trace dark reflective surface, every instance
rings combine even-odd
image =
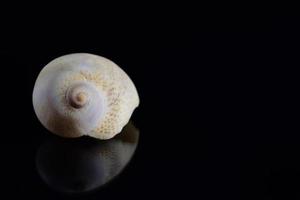
[[[38,172],[43,181],[52,188],[58,191],[69,194],[86,192],[94,190],[109,182],[119,174],[129,162],[135,151],[138,142],[139,132],[130,121],[124,128],[121,133],[112,139],[103,141],[88,137],[84,137],[75,139],[68,139],[57,137],[50,137],[42,144],[38,150],[36,158],[36,164]]]
[[[299,29],[297,20],[281,20],[279,25],[274,28],[281,33],[267,32],[257,32],[250,28],[250,32],[240,31],[239,26],[251,27],[257,23],[249,24],[237,15],[233,15],[231,20],[216,16],[196,17],[198,12],[190,12],[190,19],[184,19],[185,14],[173,8],[178,18],[164,13],[165,20],[151,10],[148,21],[124,9],[128,13],[115,17],[120,23],[107,23],[111,26],[96,26],[116,15],[108,15],[103,18],[99,17],[99,12],[94,12],[97,23],[88,23],[92,17],[87,20],[73,20],[73,15],[66,14],[67,20],[59,19],[61,27],[54,23],[39,22],[32,35],[27,23],[9,23],[12,28],[16,26],[15,37],[1,37],[8,43],[7,48],[1,42],[2,105],[1,114],[3,118],[1,125],[0,153],[1,161],[0,170],[2,199],[64,200],[68,199],[85,200],[116,200],[181,199],[235,199],[242,200],[275,199],[286,200],[299,199],[300,162],[299,101],[297,97],[299,86],[298,64],[293,63],[293,57],[298,58],[300,46],[296,44],[300,32],[289,33],[287,25],[294,29]],[[129,164],[119,177],[101,189],[86,195],[63,195],[51,189],[43,181],[46,177],[53,187],[66,189],[71,187],[70,180],[61,176],[71,172],[60,173],[49,166],[66,166],[65,157],[57,149],[52,159],[58,163],[50,164],[50,158],[44,158],[39,170],[44,176],[42,181],[36,167],[36,155],[45,138],[51,135],[41,124],[34,113],[32,105],[32,92],[35,81],[43,66],[55,58],[66,54],[84,52],[100,55],[110,59],[120,66],[130,77],[136,85],[140,98],[140,104],[133,114],[132,119],[141,131],[138,148]],[[70,160],[69,165],[85,169],[89,167],[83,177],[98,176],[104,178],[103,174],[95,172],[99,165],[75,165]],[[101,184],[100,178],[86,179],[80,178],[87,182],[85,188],[94,188]],[[270,22],[259,19],[263,28],[269,28]],[[238,31],[224,30],[230,23]],[[79,145],[72,153],[87,150]],[[74,176],[75,187],[84,187]],[[221,31],[212,31],[204,25],[205,22],[212,27]],[[128,15],[132,15],[132,20],[121,20]],[[224,27],[218,29],[220,22],[224,21]],[[77,12],[80,18],[86,16],[81,12]],[[2,19],[13,19],[13,14]],[[87,160],[87,156],[82,156],[77,159]],[[3,28],[2,33],[12,30]],[[76,168],[69,167],[76,174]],[[136,9],[142,14],[144,9]],[[65,145],[56,145],[58,149]],[[72,30],[72,20],[75,26]],[[95,154],[80,154],[90,156]],[[160,20],[152,21],[156,17]]]

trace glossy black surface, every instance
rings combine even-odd
[[[244,18],[237,16],[227,18],[223,16],[194,17],[198,11],[185,15],[181,12],[159,17],[152,11],[145,19],[138,14],[126,20],[127,13],[112,20],[110,15],[99,17],[99,12],[92,12],[97,23],[86,20],[59,20],[55,23],[40,23],[36,26],[22,28],[2,37],[6,42],[1,44],[1,78],[0,103],[1,109],[0,172],[1,192],[11,199],[15,198],[44,199],[169,199],[173,198],[190,199],[299,199],[300,150],[299,126],[299,75],[298,71],[299,61],[299,33],[297,26],[299,22],[297,18]],[[114,61],[126,71],[135,83],[140,96],[140,106],[135,110],[131,119],[140,132],[138,146],[129,164],[114,180],[94,192],[66,195],[53,189],[41,178],[37,169],[37,159],[42,151],[42,145],[51,134],[40,124],[33,111],[31,97],[34,82],[41,68],[56,57],[73,52],[86,52],[102,55]],[[56,183],[54,187],[69,188],[68,182],[64,182],[64,176],[50,175],[56,171],[51,165],[64,166],[64,161],[50,162],[51,159],[61,159],[50,145],[50,152],[41,157],[42,171]],[[79,179],[86,181],[85,190],[101,184],[102,174],[90,165],[91,169],[81,167],[88,172],[85,177],[91,176],[96,179]],[[80,148],[76,155],[84,154],[91,149]],[[81,157],[75,157],[72,161],[80,163]],[[74,167],[74,173],[86,172]],[[102,26],[95,26],[100,21]],[[92,157],[88,162],[94,162]]]
[[[68,139],[56,137],[50,137],[39,147],[36,158],[37,171],[44,182],[52,188],[63,193],[76,195],[74,194],[89,192],[95,190],[108,183],[118,175],[126,166],[133,155],[138,143],[139,132],[131,122],[125,126],[120,134],[110,140],[102,141],[88,137],[83,137],[75,139]]]

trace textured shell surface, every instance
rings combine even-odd
[[[137,91],[132,81],[126,73],[118,66],[113,62],[103,57],[91,54],[83,53],[76,53],[63,56],[55,59],[45,66],[40,73],[36,81],[33,92],[33,106],[36,114],[41,123],[49,130],[54,133],[64,137],[78,137],[83,135],[87,135],[101,139],[108,139],[113,137],[122,130],[129,120],[134,110],[139,105],[139,99]]]

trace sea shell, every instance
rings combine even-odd
[[[33,94],[33,106],[36,114],[41,123],[49,130],[58,135],[65,137],[79,137],[85,135],[101,139],[109,139],[120,133],[122,129],[128,122],[134,110],[139,104],[139,99],[137,91],[134,84],[125,72],[113,62],[103,57],[85,53],[77,53],[63,56],[55,59],[45,66],[40,73],[35,83]]]

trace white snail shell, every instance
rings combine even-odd
[[[33,106],[36,114],[41,123],[49,130],[58,135],[65,137],[79,137],[85,135],[101,139],[108,139],[113,137],[120,132],[129,120],[134,110],[139,105],[139,99],[137,91],[133,83],[126,73],[112,61],[100,56],[84,53],[77,53],[63,56],[55,59],[45,66],[40,73],[35,83],[33,94]]]

